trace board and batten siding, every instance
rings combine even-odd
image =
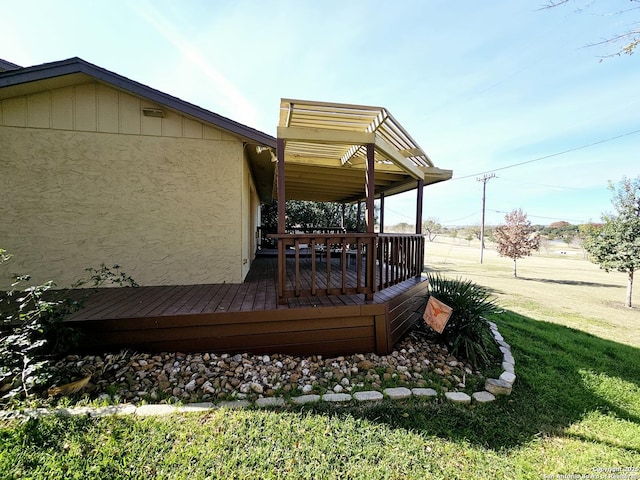
[[[0,245],[14,256],[0,268],[0,288],[7,288],[13,274],[31,274],[34,284],[53,279],[61,288],[86,275],[85,268],[117,264],[141,285],[155,285],[241,282],[246,274],[242,260],[249,257],[246,237],[253,233],[244,230],[240,220],[245,212],[249,187],[242,141],[216,128],[166,109],[164,118],[143,116],[142,108],[160,108],[139,98],[98,83],[89,83],[0,101],[0,186],[2,209],[0,228]]]

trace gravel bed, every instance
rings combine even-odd
[[[144,401],[159,403],[217,401],[233,399],[255,399],[264,397],[335,393],[350,393],[362,390],[380,391],[390,386],[426,387],[438,384],[443,391],[465,390],[467,375],[482,376],[470,366],[448,354],[447,348],[434,343],[416,333],[411,333],[388,355],[381,356],[371,353],[325,358],[319,355],[302,357],[278,354],[264,355],[166,352],[162,353],[144,353],[125,351],[97,356],[69,355],[56,363],[56,370],[66,373],[65,381],[72,381],[90,374],[92,378],[83,390],[91,397],[118,402],[140,403]]]

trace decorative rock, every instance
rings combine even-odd
[[[383,391],[385,395],[394,400],[403,399],[411,397],[411,390],[405,387],[397,387],[395,388],[387,388]]]
[[[282,406],[286,403],[282,397],[265,397],[263,398],[258,398],[255,402],[256,406],[261,407],[275,407]]]
[[[499,379],[508,382],[512,386],[516,378],[516,376],[514,373],[505,371],[500,375]]]
[[[485,390],[495,395],[510,395],[512,388],[511,384],[504,380],[498,379],[487,379],[485,383]]]
[[[250,402],[246,400],[234,400],[232,401],[224,401],[219,403],[218,406],[221,408],[227,408],[231,409],[236,408],[242,408],[250,406]]]
[[[258,383],[254,382],[252,382],[250,386],[251,390],[252,391],[259,394],[263,393],[264,389],[263,390],[263,386]]]
[[[512,363],[506,362],[502,362],[502,369],[507,372],[514,373],[515,373],[514,366]]]
[[[513,365],[515,365],[515,360],[512,354],[510,353],[505,353],[503,358],[504,362],[510,363]]]
[[[439,382],[444,393],[466,383],[462,375],[472,376],[480,374],[449,353],[447,348],[415,335],[411,334],[399,343],[396,350],[387,355],[364,353],[323,359],[319,356],[299,357],[281,354],[253,355],[247,353],[231,355],[210,353],[192,354],[168,352],[151,355],[127,351],[101,356],[70,355],[58,361],[54,367],[62,372],[86,369],[97,372],[89,392],[93,397],[115,402],[140,402],[144,399],[156,401],[166,396],[168,403],[179,402],[211,401],[230,408],[251,404],[244,399],[259,397],[273,398],[279,390],[286,395],[296,392],[304,395],[291,399],[291,403],[299,404],[321,400],[320,396],[310,394],[318,389],[326,390],[329,401],[339,399],[346,401],[352,398],[347,392],[370,384],[370,390],[378,392],[372,398],[379,398],[384,382],[397,380],[403,387],[386,389],[383,394],[392,399],[407,398],[411,396],[431,398],[437,396],[435,390],[429,388],[433,374],[440,376]],[[500,380],[505,381],[510,387],[515,379],[515,362],[509,346],[504,340],[494,324],[490,329],[504,353]],[[119,410],[109,407],[94,409],[86,407],[65,409],[60,415],[96,414],[101,415],[132,413],[136,409],[132,404]],[[55,410],[41,409],[18,414],[23,416],[53,414]],[[210,408],[211,404],[204,403],[184,408],[188,411]],[[165,405],[157,410],[163,414],[179,410]],[[154,406],[144,406],[140,411],[141,416],[154,411]],[[354,399],[368,397],[362,394],[354,394]],[[237,401],[223,402],[231,398]]]
[[[411,391],[414,396],[418,397],[422,397],[433,398],[437,396],[437,391],[431,388],[413,388]]]
[[[201,412],[210,410],[215,408],[213,403],[209,402],[202,402],[200,403],[192,403],[177,407],[177,411],[181,413],[197,412]]]
[[[379,392],[375,391],[361,391],[353,394],[353,398],[358,401],[362,402],[367,401],[379,401],[383,399],[383,394]]]
[[[322,400],[328,402],[333,402],[335,403],[351,401],[352,398],[351,395],[342,393],[329,393],[322,396]]]
[[[454,403],[466,404],[470,404],[471,402],[471,397],[465,393],[463,392],[446,392],[445,394],[445,398],[450,401]]]
[[[303,396],[293,397],[291,398],[291,402],[296,404],[301,405],[309,403],[315,403],[319,401],[320,401],[321,397],[318,395],[301,395]]]
[[[135,414],[138,416],[164,416],[176,413],[177,411],[176,407],[171,405],[162,404],[158,405],[144,405],[136,408]]]
[[[65,417],[84,415],[88,415],[91,413],[91,409],[88,407],[79,407],[77,408],[63,408],[57,409],[53,412],[57,415]]]
[[[377,366],[371,361],[365,359],[357,363],[357,368],[361,370],[368,370],[373,369]]]
[[[472,397],[475,403],[484,403],[491,402],[495,400],[495,396],[491,393],[486,391],[479,391],[481,392],[476,392],[472,394]]]

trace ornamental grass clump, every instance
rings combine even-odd
[[[498,352],[498,348],[492,335],[485,317],[500,312],[499,307],[487,288],[478,285],[471,281],[458,278],[454,279],[449,279],[437,274],[431,274],[427,276],[429,284],[429,293],[424,299],[420,313],[423,312],[430,295],[452,308],[452,314],[443,332],[439,334],[430,328],[421,319],[420,324],[437,337],[439,341],[445,344],[453,355],[466,358],[475,368],[487,365]]]

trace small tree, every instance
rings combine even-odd
[[[609,189],[614,192],[612,202],[617,214],[604,214],[602,227],[590,233],[585,239],[583,246],[590,255],[591,260],[606,271],[615,270],[627,273],[627,286],[625,306],[632,307],[632,293],[634,270],[640,267],[640,177],[631,180],[624,177],[617,188],[610,181]]]
[[[533,229],[531,223],[521,209],[516,209],[505,216],[506,225],[498,226],[495,230],[494,236],[495,238],[497,251],[500,256],[505,256],[513,259],[514,263],[514,277],[517,277],[517,259],[531,255],[531,251],[539,249],[540,237]]]
[[[442,232],[442,226],[439,222],[437,218],[430,217],[422,224],[422,228],[424,235],[425,233],[430,243],[434,241],[438,234]]]

